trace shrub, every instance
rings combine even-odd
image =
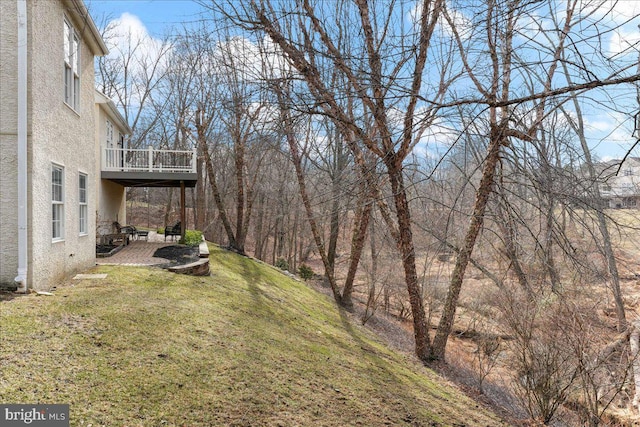
[[[289,265],[287,261],[283,258],[279,258],[276,260],[275,267],[276,267],[282,270],[288,271],[289,267]]]
[[[165,229],[165,227],[158,227],[157,230],[157,234],[162,235],[164,235]]]
[[[187,245],[190,246],[198,246],[202,241],[202,232],[197,230],[186,230],[184,240],[182,243]]]
[[[313,270],[307,265],[303,263],[304,264],[301,264],[298,270],[298,273],[301,278],[306,281],[307,280],[312,278],[314,274]]]

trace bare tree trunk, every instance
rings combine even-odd
[[[334,179],[332,183],[332,198],[330,218],[330,227],[329,242],[327,251],[327,255],[330,267],[334,270],[335,275],[335,261],[340,228],[340,202],[339,198],[340,190],[338,180]]]
[[[318,251],[323,263],[325,270],[325,274],[333,293],[334,298],[338,304],[342,303],[341,294],[336,282],[332,267],[331,267],[320,231],[313,214],[311,203],[306,187],[306,182],[304,172],[302,168],[302,160],[299,152],[298,143],[295,138],[295,130],[291,119],[289,110],[284,101],[283,89],[277,86],[276,90],[280,104],[280,111],[284,128],[285,136],[287,140],[296,173],[300,195],[307,214],[307,219]]]
[[[242,135],[234,135],[234,160],[235,168],[236,190],[236,224],[235,249],[240,253],[244,253],[245,235],[244,237],[245,203],[245,188],[244,167],[245,147],[244,140]],[[236,115],[236,121],[240,120],[239,115]],[[240,125],[236,124],[236,129],[240,129]]]
[[[499,227],[505,240],[505,252],[511,264],[510,267],[513,270],[520,285],[531,301],[533,298],[533,292],[530,286],[526,275],[523,270],[517,248],[516,247],[516,238],[515,233],[516,227],[514,223],[513,216],[508,210],[509,209],[508,204],[501,201],[498,208],[499,220],[498,227]],[[504,195],[502,195],[503,201],[504,199]]]
[[[280,247],[279,245],[280,239],[280,218],[276,218],[274,228],[273,244],[272,251],[272,260],[271,264],[275,265],[276,261],[276,260],[280,255],[279,251],[278,251]]]
[[[342,203],[341,194],[344,172],[347,166],[347,157],[344,152],[346,148],[340,139],[336,130],[329,132],[333,137],[333,141],[330,158],[326,160],[329,165],[331,181],[331,196],[330,231],[328,249],[328,257],[330,265],[335,269],[335,261],[337,254],[337,244],[339,239],[340,227],[340,210]]]
[[[288,247],[288,251],[289,255],[288,259],[292,272],[295,272],[297,268],[297,263],[298,255],[301,251],[301,247],[303,239],[304,238],[299,236],[303,235],[300,229],[300,222],[299,218],[301,213],[296,208],[293,220],[293,224],[290,228],[290,238]]]
[[[211,158],[207,148],[205,148],[205,153],[206,167],[208,174],[212,192],[219,215],[228,239],[230,248],[237,251],[237,246],[234,233],[226,213],[226,211],[218,188],[214,170]]]
[[[203,166],[204,158],[202,151],[204,148],[203,144],[198,144],[197,150],[198,152],[196,164],[196,168],[198,179],[196,187],[194,222],[196,230],[204,230],[206,222],[205,178],[204,170]]]
[[[624,303],[620,286],[620,281],[616,258],[614,253],[606,218],[602,206],[599,205],[602,199],[597,181],[598,176],[593,163],[591,152],[586,139],[581,107],[574,92],[572,94],[573,105],[575,110],[576,121],[572,120],[574,116],[563,110],[567,118],[569,123],[579,138],[585,158],[585,163],[591,184],[590,185],[592,198],[598,205],[594,207],[597,218],[598,227],[602,237],[602,250],[606,260],[611,282],[611,288],[615,303],[618,322],[617,328],[619,332],[625,331],[627,324]],[[571,85],[571,80],[568,72],[565,67],[565,75]]]
[[[415,251],[412,233],[410,212],[402,172],[401,164],[398,164],[398,159],[393,156],[387,162],[388,174],[394,198],[398,223],[399,238],[398,245],[401,255],[412,314],[416,354],[424,363],[432,360],[432,349],[428,331],[422,295],[422,289],[418,282],[415,259]]]
[[[463,245],[458,253],[443,311],[433,343],[433,352],[431,356],[432,360],[444,360],[446,345],[452,329],[459,296],[467,266],[484,221],[484,215],[489,197],[492,191],[497,164],[500,158],[501,146],[507,142],[503,127],[492,126],[491,137],[479,187],[476,193],[476,198],[470,222]]]
[[[537,150],[541,167],[538,182],[540,186],[541,194],[541,210],[543,217],[543,227],[544,235],[542,256],[543,266],[549,277],[552,292],[557,293],[561,292],[560,285],[560,276],[556,266],[554,254],[554,224],[555,220],[554,213],[557,204],[555,198],[552,182],[554,178],[551,166],[549,151],[547,145],[547,139],[542,132],[542,136]]]
[[[365,204],[357,209],[354,222],[354,232],[352,238],[349,267],[342,294],[343,305],[348,308],[353,307],[352,295],[355,277],[362,252],[372,211],[372,200],[365,199]]]
[[[560,292],[559,285],[560,287],[560,278],[555,263],[553,248],[554,220],[554,209],[555,205],[551,191],[553,190],[548,186],[545,197],[546,198],[545,215],[546,220],[544,224],[545,226],[545,234],[544,263],[550,279],[552,292],[556,293]]]
[[[373,313],[375,309],[376,287],[378,279],[377,275],[378,265],[378,257],[376,240],[375,235],[374,221],[369,221],[371,225],[370,236],[371,266],[369,284],[369,295],[367,303],[367,310],[371,309],[371,313]],[[383,290],[384,298],[384,302],[385,312],[388,312],[388,295],[387,288],[385,285]],[[370,216],[373,216],[373,210],[370,210]],[[365,312],[365,317],[367,316],[367,312]]]
[[[284,230],[284,223],[283,225],[284,218],[279,218],[278,223],[276,229],[276,234],[274,244],[276,258],[281,258],[284,256],[285,242],[285,238],[286,234]]]
[[[631,353],[633,372],[633,376],[635,391],[632,406],[635,407],[640,416],[640,321],[635,321],[632,327],[633,329],[629,339]]]
[[[264,219],[266,212],[264,200],[264,196],[262,194],[258,199],[258,207],[257,205],[258,213],[258,217],[257,217],[254,229],[255,249],[254,256],[258,259],[263,260],[264,244],[266,240],[265,236],[263,236]]]
[[[170,215],[172,210],[173,188],[174,187],[169,187],[167,190],[167,202],[165,206],[164,219],[164,224],[165,226],[169,225],[170,221]]]

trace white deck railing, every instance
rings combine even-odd
[[[102,160],[102,171],[139,172],[169,172],[196,173],[196,150],[158,150],[150,146],[146,149],[104,148]]]

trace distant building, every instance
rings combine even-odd
[[[636,208],[640,207],[640,157],[627,157],[621,165],[621,160],[611,160],[607,162],[603,162],[596,165],[600,183],[600,194],[607,207],[616,209],[625,208]]]

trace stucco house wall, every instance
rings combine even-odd
[[[97,234],[102,235],[114,233],[115,229],[112,222],[117,221],[124,225],[127,223],[126,216],[126,207],[125,190],[123,186],[106,180],[99,181],[99,192],[97,220]]]
[[[0,284],[12,283],[16,275],[18,263],[17,220],[17,185],[16,181],[17,169],[17,99],[15,95],[17,91],[17,11],[16,1],[0,1],[0,56],[1,60],[0,73],[0,136]]]
[[[95,264],[96,222],[97,197],[94,182],[100,178],[95,155],[94,54],[103,54],[107,52],[90,18],[81,16],[86,10],[81,0],[27,0],[28,72],[28,130],[27,134],[28,154],[28,286],[35,289],[46,289],[65,277]],[[17,265],[17,208],[13,200],[17,198],[17,126],[16,122],[17,88],[17,11],[16,1],[0,1],[1,74],[2,88],[0,107],[2,162],[0,205],[2,216],[0,275],[3,283],[11,283],[16,275]],[[65,17],[72,25],[80,37],[79,92],[79,105],[74,109],[65,103],[64,90],[64,27]],[[61,239],[52,239],[52,164],[63,166],[64,218],[64,231]],[[87,231],[80,234],[79,213],[79,174],[85,174],[87,178]]]
[[[96,231],[99,236],[115,232],[112,222],[117,221],[123,225],[127,224],[126,215],[126,187],[108,180],[97,179],[96,183],[97,205]],[[132,131],[111,100],[97,90],[95,94],[96,136],[96,170],[101,171],[102,150],[107,146],[107,119],[113,126],[113,142],[115,146],[121,135],[126,136]]]
[[[31,3],[30,23],[39,23],[31,26],[32,54],[30,58],[32,105],[32,159],[33,171],[31,184],[32,190],[32,212],[40,214],[31,216],[31,230],[49,231],[32,234],[32,276],[30,282],[34,288],[46,287],[72,273],[95,264],[95,216],[96,196],[94,191],[88,191],[88,229],[86,234],[79,234],[79,198],[78,181],[80,172],[86,174],[89,183],[97,178],[94,144],[94,57],[82,34],[83,22],[79,22],[69,13],[61,2],[37,1]],[[80,34],[80,97],[79,106],[76,111],[64,102],[63,60],[64,56],[64,23],[65,15]],[[53,163],[64,167],[64,231],[62,241],[52,241],[51,172]]]

